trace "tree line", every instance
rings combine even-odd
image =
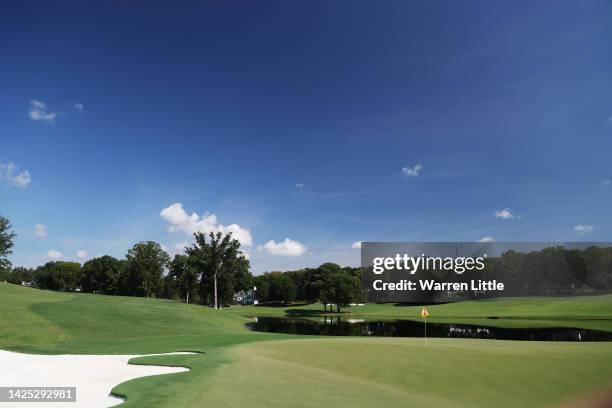
[[[241,250],[240,243],[229,234],[215,233],[205,234],[198,232],[194,234],[194,243],[172,259],[157,242],[149,241],[140,242],[129,249],[124,259],[118,259],[108,255],[94,258],[84,263],[61,261],[52,261],[33,269],[12,266],[7,257],[12,253],[15,235],[8,220],[0,215],[0,280],[56,291],[77,291],[101,294],[168,298],[191,303],[199,303],[216,307],[231,304],[235,293],[256,287],[256,297],[260,303],[321,302],[326,310],[329,305],[334,305],[338,312],[341,307],[361,301],[361,268],[342,267],[333,263],[324,263],[318,267],[285,272],[267,272],[258,276],[251,275],[249,261]],[[569,249],[559,246],[552,246],[541,250],[524,253],[510,250],[498,257],[487,258],[485,270],[468,272],[461,278],[502,280],[506,286],[505,295],[554,295],[610,292],[612,288],[612,248],[593,246],[582,249]],[[491,296],[489,293],[445,293],[443,301],[453,300],[457,297],[475,299]],[[435,271],[425,278],[452,280],[454,276],[437,276]]]
[[[334,305],[339,313],[341,307],[360,301],[361,297],[361,268],[342,267],[333,263],[325,263],[316,268],[308,268],[294,271],[280,272],[267,272],[253,278],[257,289],[257,294],[259,302],[280,302],[287,303],[297,300],[311,303],[321,302],[326,311],[328,305]]]
[[[7,218],[0,216],[0,280],[47,290],[94,293],[98,294],[169,298],[212,305],[216,307],[231,302],[234,292],[252,287],[253,283],[249,262],[241,250],[239,241],[233,238],[231,234],[213,233],[206,235],[200,232],[194,234],[194,243],[184,249],[184,254],[177,254],[172,260],[159,243],[148,241],[138,243],[129,249],[124,259],[118,259],[108,255],[94,258],[84,263],[61,261],[51,261],[34,269],[19,267],[13,268],[7,257],[12,254],[16,234],[11,230],[11,224]]]
[[[92,293],[99,294],[166,298],[206,304],[217,307],[231,302],[234,292],[252,287],[253,278],[249,270],[249,262],[241,251],[239,242],[232,238],[231,234],[211,233],[207,235],[200,233],[194,233],[195,243],[191,246],[185,248],[185,254],[177,254],[172,260],[159,243],[148,241],[138,243],[129,249],[124,259],[118,259],[108,255],[94,258],[84,263],[64,261],[51,261],[34,269],[19,267],[3,270],[1,278],[11,283],[26,284],[36,288],[59,291]]]
[[[503,296],[539,296],[592,295],[612,292],[612,247],[593,245],[579,249],[557,245],[552,245],[541,250],[523,251],[508,250],[499,256],[489,257],[484,262],[485,267],[481,270],[474,269],[459,275],[453,271],[443,270],[417,270],[416,274],[421,278],[438,282],[466,282],[470,280],[496,280],[504,284]],[[444,290],[434,293],[420,292],[413,296],[416,302],[446,302],[467,299],[473,300],[500,296],[492,291],[465,290],[451,291]],[[369,292],[367,298],[376,299],[376,294],[369,288],[365,288]],[[381,296],[380,301],[392,301]]]
[[[508,295],[552,295],[590,293],[609,292],[612,288],[612,247],[598,246],[593,245],[582,249],[569,249],[562,246],[551,246],[541,250],[528,252],[506,251],[501,257],[491,258],[489,267],[485,269],[487,278],[492,279],[496,278],[505,281]]]
[[[309,302],[322,302],[327,310],[327,304],[335,304],[337,309],[360,299],[361,282],[358,268],[343,268],[336,264],[326,263],[319,267],[287,272],[271,272],[255,277],[251,274],[249,261],[241,250],[239,241],[233,238],[231,234],[214,233],[204,234],[197,231],[194,235],[194,243],[184,248],[184,253],[170,257],[157,242],[149,241],[139,242],[129,249],[123,260],[107,255],[94,258],[82,264],[68,261],[51,261],[35,268],[12,267],[7,258],[12,252],[15,235],[7,219],[0,216],[0,280],[47,290],[115,295],[165,298],[209,305],[215,307],[231,304],[234,293],[257,287],[256,296],[260,303],[287,303],[297,300]]]

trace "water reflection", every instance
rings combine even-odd
[[[424,337],[424,322],[407,320],[366,321],[362,319],[346,319],[336,316],[326,316],[317,320],[294,318],[260,317],[247,325],[250,330],[266,332],[309,335],[348,336],[418,337]],[[556,328],[547,327],[543,328],[505,328],[480,325],[427,322],[427,337],[495,339],[505,340],[542,341],[612,341],[612,333],[604,331],[562,327]]]

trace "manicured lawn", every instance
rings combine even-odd
[[[153,377],[134,380],[116,387],[114,392],[129,397],[125,406],[150,407],[191,406],[188,402],[196,400],[200,395],[202,387],[228,357],[226,350],[231,346],[248,342],[276,339],[278,335],[250,332],[243,327],[249,319],[198,305],[188,305],[172,301],[153,299],[60,293],[30,289],[8,284],[0,284],[0,348],[14,351],[49,354],[143,354],[179,351],[195,351],[205,353],[200,355],[147,357],[135,360],[140,363],[156,363],[191,367],[192,371],[174,375]],[[185,401],[184,405],[172,405],[169,401]]]
[[[421,339],[381,338],[352,337],[253,343],[234,348],[231,352],[234,361],[220,369],[213,384],[208,387],[194,406],[199,407],[235,407],[240,406],[285,407],[438,407],[539,407],[554,406],[571,398],[590,397],[592,390],[609,385],[612,377],[612,343],[561,343],[494,341],[458,339],[431,339],[427,348]]]
[[[142,354],[178,351],[205,351],[212,347],[219,347],[274,337],[271,335],[249,332],[243,328],[247,318],[196,305],[189,305],[172,301],[154,299],[59,293],[30,289],[8,284],[0,284],[0,348],[16,351],[57,354],[61,353],[124,354]]]
[[[612,319],[612,295],[599,295],[601,296],[547,298],[541,297],[504,298],[478,301],[466,301],[449,304],[432,305],[427,307],[432,317],[447,318],[485,318],[489,317],[508,318],[538,318],[549,319],[553,318],[580,319]],[[319,304],[300,304],[283,307],[253,306],[232,307],[230,312],[243,316],[315,316],[323,314],[323,307]],[[421,306],[407,306],[395,304],[368,304],[361,306],[353,306],[342,310],[342,315],[369,317],[415,318],[420,316]]]
[[[520,342],[450,339],[431,339],[426,349],[421,339],[397,338],[324,338],[250,332],[243,327],[249,316],[296,314],[291,310],[300,309],[303,316],[317,316],[317,305],[284,308],[246,307],[217,311],[205,307],[155,299],[55,293],[0,283],[0,348],[33,353],[145,354],[178,351],[198,351],[204,354],[139,358],[133,362],[189,366],[192,372],[138,379],[117,386],[113,392],[129,397],[125,407],[208,407],[343,406],[360,407],[383,406],[457,407],[486,406],[551,406],[572,396],[585,395],[605,384],[612,385],[612,343],[566,343]],[[576,322],[588,317],[606,325],[604,318],[612,316],[612,296],[594,298],[566,299],[516,299],[433,306],[429,309],[434,318],[449,317],[477,320],[487,316],[536,317],[546,318],[569,317]],[[354,308],[353,313],[372,318],[413,317],[421,308],[387,305],[368,305]]]

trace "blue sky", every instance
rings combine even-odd
[[[317,265],[326,261],[358,265],[357,241],[474,241],[489,237],[498,241],[610,241],[612,190],[612,102],[611,3],[604,1],[437,2],[374,1],[244,2],[184,3],[173,8],[146,1],[147,7],[119,6],[120,2],[2,3],[0,12],[0,213],[11,220],[18,235],[12,260],[15,265],[35,266],[54,259],[83,261],[101,253],[122,257],[135,242],[157,240],[174,253],[194,229],[235,231],[247,246],[254,273]]]

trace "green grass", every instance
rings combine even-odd
[[[592,343],[588,344],[497,341],[454,339],[431,339],[427,348],[421,339],[379,338],[352,337],[256,343],[240,346],[232,350],[233,363],[228,364],[217,373],[214,384],[208,388],[194,406],[203,408],[208,407],[264,406],[269,407],[437,407],[538,407],[555,406],[561,402],[590,395],[592,390],[609,385],[612,374],[612,345],[608,343]],[[238,383],[241,391],[236,393]]]
[[[190,372],[137,379],[118,385],[112,392],[128,397],[125,407],[229,407],[334,406],[369,407],[373,406],[468,407],[508,406],[519,404],[526,406],[550,406],[572,397],[579,397],[606,385],[612,385],[612,343],[560,343],[441,339],[432,339],[426,349],[421,339],[395,338],[325,338],[248,332],[244,326],[250,316],[301,315],[307,317],[318,316],[317,305],[287,308],[245,307],[219,311],[165,300],[48,292],[0,283],[0,348],[33,353],[145,354],[178,351],[197,351],[203,354],[147,357],[135,359],[133,363],[190,366]],[[513,299],[431,306],[432,318],[500,322],[483,318],[489,316],[505,316],[514,318],[537,317],[542,325],[557,318],[567,318],[580,322],[587,318],[603,326],[612,315],[612,296],[590,298],[542,299]],[[369,305],[354,308],[350,314],[367,318],[414,318],[421,308],[387,305]],[[516,319],[499,320],[512,326]]]
[[[272,337],[271,335],[248,332],[243,325],[249,319],[197,305],[189,305],[172,301],[154,299],[59,293],[26,288],[7,284],[0,284],[0,347],[4,349],[27,352],[56,354],[60,353],[125,354],[142,354],[181,351],[205,351],[211,347],[220,347]]]
[[[135,359],[139,363],[157,363],[174,366],[185,366],[191,368],[190,372],[132,380],[115,388],[114,393],[128,397],[125,407],[162,407],[177,406],[190,407],[189,403],[200,397],[201,388],[227,359],[227,348],[235,345],[278,338],[272,334],[250,332],[243,326],[249,319],[198,305],[189,305],[167,300],[82,294],[60,293],[31,289],[9,284],[0,284],[0,348],[14,351],[47,354],[144,354],[180,351],[194,351],[202,353],[197,355],[160,356]],[[184,405],[172,405],[178,398]]]
[[[485,318],[489,317],[506,318],[557,319],[612,319],[612,295],[608,295],[577,297],[527,297],[505,298],[475,301],[466,301],[449,304],[432,305],[428,307],[431,317],[450,318]],[[244,316],[314,316],[324,314],[322,304],[301,304],[283,307],[257,306],[236,306],[231,308],[231,312],[237,315]],[[416,318],[420,316],[421,306],[406,306],[399,304],[368,304],[361,306],[353,306],[342,310],[341,315],[365,317]],[[330,316],[336,313],[325,313]]]
[[[547,298],[543,297],[529,297],[505,298],[476,301],[468,301],[446,304],[427,306],[430,316],[428,320],[432,322],[448,322],[506,328],[555,327],[567,327],[597,330],[612,331],[612,295],[601,295],[599,296]],[[399,304],[368,304],[361,306],[354,306],[344,309],[340,314],[325,312],[321,304],[299,304],[284,306],[235,306],[230,309],[232,314],[247,317],[286,317],[317,318],[321,316],[339,316],[379,321],[400,319],[419,320],[422,306],[407,306]]]

